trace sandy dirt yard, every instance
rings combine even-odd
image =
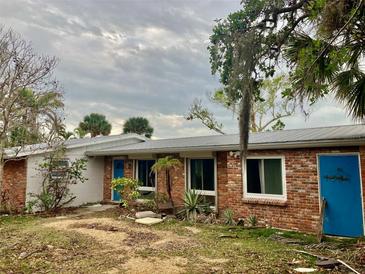
[[[103,212],[94,212],[90,214],[71,215],[43,218],[34,216],[0,217],[0,273],[294,273],[296,267],[315,267],[315,258],[294,252],[293,249],[300,249],[346,260],[362,271],[362,258],[365,245],[363,241],[329,241],[319,245],[314,243],[313,236],[295,233],[285,233],[270,229],[244,229],[215,225],[194,225],[180,221],[172,220],[150,227],[137,224],[128,219],[120,218],[121,212],[114,208]],[[331,273],[346,273],[345,269],[338,267]],[[327,274],[327,270],[317,269]]]

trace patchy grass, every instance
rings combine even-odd
[[[321,245],[316,244],[314,236],[293,232],[279,231],[275,229],[245,229],[220,225],[190,224],[186,222],[171,220],[152,227],[145,227],[126,220],[119,219],[120,209],[116,209],[85,215],[80,217],[72,216],[45,218],[26,216],[0,217],[0,273],[142,273],[146,272],[151,273],[292,273],[295,267],[313,267],[316,260],[312,257],[297,253],[292,250],[298,249],[335,258],[342,258],[360,271],[364,271],[362,258],[365,247],[363,240],[345,240],[331,238]],[[338,269],[333,272],[341,273],[345,269]]]

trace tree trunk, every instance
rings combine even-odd
[[[245,88],[244,89],[244,93],[240,103],[239,125],[240,137],[240,152],[241,160],[244,161],[246,160],[248,147],[249,132],[250,126],[251,101],[252,95],[251,84],[247,83]]]
[[[250,122],[251,106],[253,90],[252,91],[253,86],[251,84],[251,80],[249,80],[243,90],[244,91],[243,96],[240,103],[239,122],[240,142],[240,151],[241,167],[241,171],[242,181],[245,176],[246,168],[246,162],[248,150],[249,132],[250,126]]]
[[[1,196],[3,189],[3,179],[5,160],[4,158],[5,154],[5,142],[6,141],[2,140],[0,142],[0,196]]]
[[[4,164],[5,164],[3,160],[1,158],[0,160],[0,195],[1,197],[3,186],[3,180],[4,168]],[[2,157],[1,155],[0,157]]]
[[[170,172],[169,170],[166,170],[166,185],[169,198],[169,199],[171,203],[171,205],[173,209],[173,214],[175,215],[176,213],[174,203],[172,196],[172,188]]]

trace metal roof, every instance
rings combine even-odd
[[[137,134],[130,133],[132,134],[125,134],[105,136],[99,136],[91,138],[87,137],[88,138],[72,139],[67,140],[63,143],[67,149],[82,147],[91,147],[95,145],[111,143],[122,140],[131,139],[136,139],[142,141],[148,140],[146,138]],[[39,143],[41,144],[27,145],[23,147],[18,147],[8,148],[4,151],[8,158],[15,157],[24,157],[30,155],[42,153],[53,150],[52,145],[45,143]]]
[[[309,147],[332,146],[345,146],[365,144],[365,125],[352,125],[297,129],[267,132],[251,133],[249,137],[249,149],[268,149]],[[122,155],[144,153],[169,153],[187,151],[200,151],[239,150],[239,134],[226,135],[217,135],[194,137],[153,140],[149,140],[131,145],[111,147],[107,149],[87,151],[86,154],[91,156],[104,155]]]

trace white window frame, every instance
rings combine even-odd
[[[157,172],[155,172],[155,187],[151,187],[141,186],[138,188],[140,191],[156,191],[157,181]],[[135,162],[135,178],[137,181],[139,177],[138,170],[138,161],[146,161],[153,160],[156,164],[156,160],[154,159],[136,159]]]
[[[188,164],[187,167],[187,185],[189,190],[191,190],[191,160],[207,160],[205,159],[213,160],[214,164],[214,191],[209,191],[205,190],[193,189],[200,195],[210,196],[214,196],[216,197],[216,201],[215,201],[217,204],[217,164],[216,157],[191,157],[186,159]]]
[[[271,156],[251,156],[247,157],[247,160],[252,159],[262,160],[269,159],[281,159],[282,185],[283,195],[271,194],[249,193],[248,192],[247,175],[246,162],[241,164],[244,168],[243,185],[244,192],[243,194],[243,198],[255,199],[276,200],[285,201],[287,200],[286,179],[285,161],[285,157],[282,155],[275,155]]]

